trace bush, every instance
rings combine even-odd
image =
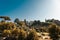
[[[27,40],[38,40],[38,38],[37,34],[35,30],[31,30],[28,35],[26,39]]]
[[[58,40],[59,37],[58,36],[59,31],[57,30],[59,30],[57,26],[58,25],[51,25],[49,28],[49,32],[52,39],[54,40]]]
[[[20,29],[20,33],[18,37],[18,40],[25,40],[26,36],[26,32],[22,29]]]

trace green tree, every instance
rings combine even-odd
[[[6,16],[0,16],[0,18],[3,18],[5,20],[11,20],[10,17]]]
[[[22,26],[22,24],[21,24],[19,19],[17,18],[13,21],[18,24],[16,25],[18,26]]]
[[[36,19],[31,26],[40,26],[41,24],[40,20],[36,21]]]

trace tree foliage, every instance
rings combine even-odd
[[[10,17],[6,16],[0,16],[0,18],[3,18],[5,20],[11,20]]]

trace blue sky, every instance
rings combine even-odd
[[[27,19],[28,20],[39,20],[44,21],[46,19],[53,19],[51,18],[59,19],[60,21],[60,0],[0,0],[0,16],[7,16],[11,17],[12,20],[16,19],[14,18],[19,18],[21,20]]]

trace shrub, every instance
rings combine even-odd
[[[58,36],[59,31],[57,30],[59,30],[57,26],[58,25],[51,25],[49,28],[49,32],[52,39],[54,40],[58,40],[59,37]]]
[[[38,37],[36,31],[34,29],[30,31],[26,39],[27,40],[38,40]]]

